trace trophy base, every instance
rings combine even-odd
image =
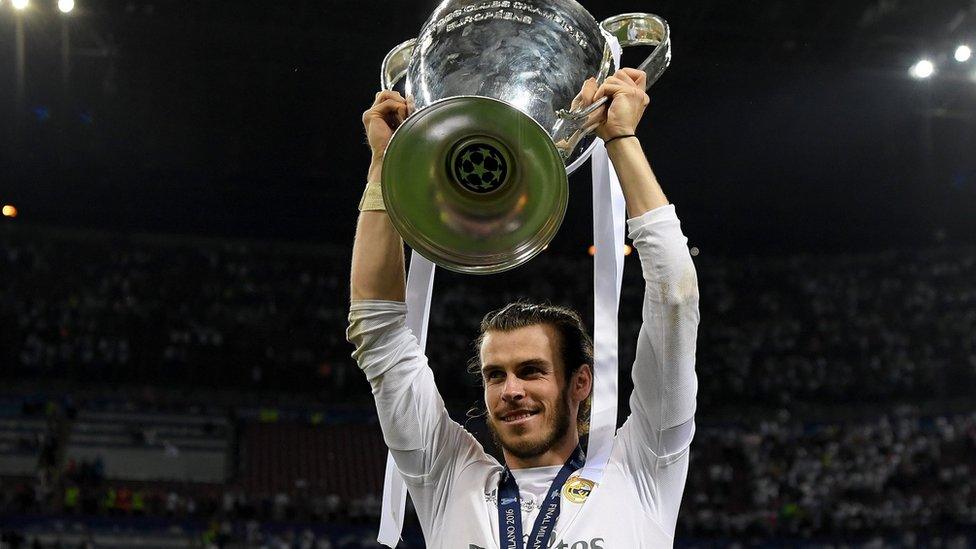
[[[437,265],[456,272],[475,274],[492,274],[515,268],[540,253],[556,234],[565,214],[568,201],[568,180],[564,164],[548,133],[531,117],[503,101],[479,96],[457,96],[433,103],[408,118],[395,132],[385,153],[382,182],[384,200],[391,221],[409,246]]]

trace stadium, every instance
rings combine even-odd
[[[387,451],[370,388],[347,342],[351,249],[369,155],[360,118],[378,89],[379,64],[390,47],[417,34],[437,2],[237,2],[5,0],[0,7],[0,188],[0,547],[204,547],[377,548]],[[674,542],[675,547],[976,547],[976,63],[967,52],[976,42],[976,5],[967,0],[684,2],[583,2],[598,20],[629,11],[652,11],[670,22],[675,60],[650,93],[651,105],[638,133],[670,201],[680,210],[700,288],[696,432]],[[439,269],[434,284],[426,355],[451,416],[500,458],[485,423],[481,378],[468,372],[482,314],[512,301],[530,299],[576,307],[589,325],[594,317],[592,208],[588,169],[571,176],[567,218],[546,250],[518,269],[480,278]],[[626,247],[620,306],[620,423],[627,415],[643,288],[639,258]],[[401,547],[425,547],[418,520],[409,507]]]

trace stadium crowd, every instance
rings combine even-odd
[[[700,425],[693,446],[694,458],[679,519],[679,539],[855,539],[873,536],[897,536],[907,529],[919,536],[976,533],[976,413],[925,417],[907,406],[877,417],[848,422],[810,423],[792,419],[786,410],[758,422],[705,422]],[[50,488],[40,479],[0,482],[0,515],[39,513],[65,516],[159,517],[195,520],[217,525],[233,540],[249,531],[253,541],[259,538],[262,523],[311,523],[327,525],[376,525],[379,514],[379,496],[370,493],[346,502],[333,494],[315,493],[298,483],[292,491],[260,495],[248,494],[239,486],[119,482],[101,478],[99,465],[68,463],[60,488]]]
[[[375,523],[379,516],[380,502],[376,494],[367,494],[345,501],[335,494],[313,494],[299,486],[289,493],[282,491],[271,494],[250,495],[238,486],[200,485],[192,483],[143,482],[133,483],[101,480],[79,482],[75,476],[67,472],[60,487],[54,487],[42,479],[0,478],[0,514],[60,513],[69,516],[150,516],[176,519],[278,522],[312,522],[330,524],[358,525]]]
[[[331,256],[306,253],[294,256],[282,252],[262,253],[243,244],[135,242],[105,237],[79,240],[52,238],[1,238],[0,278],[7,290],[0,299],[0,340],[4,363],[15,365],[16,376],[214,386],[253,386],[271,389],[308,387],[313,380],[322,381],[315,387],[343,385],[345,372],[333,371],[333,365],[350,363],[342,328],[344,321],[345,265],[339,266]]]
[[[0,360],[14,366],[14,376],[238,387],[319,391],[326,396],[346,395],[351,382],[363,388],[345,340],[348,259],[340,254],[309,250],[283,251],[268,245],[170,240],[92,238],[79,240],[0,232],[0,278],[8,289],[0,298]],[[697,258],[702,316],[698,345],[699,399],[704,404],[755,402],[781,407],[798,401],[843,402],[897,398],[962,396],[976,392],[976,250],[964,247],[823,257],[804,255],[781,258]],[[479,277],[479,292],[470,291],[470,279],[443,274],[432,307],[428,352],[448,398],[470,398],[478,392],[462,367],[473,354],[471,343],[483,312],[517,298],[539,298],[592,311],[590,258],[552,256],[518,269],[517,277]],[[627,368],[634,354],[642,286],[635,261],[628,261],[621,307],[621,364]]]
[[[976,406],[940,411],[937,404],[976,395],[976,249],[946,248],[845,255],[735,258],[697,257],[702,323],[698,340],[699,417],[691,470],[679,522],[679,539],[836,538],[896,534],[907,528],[922,535],[976,529]],[[255,391],[272,396],[277,391],[312,392],[319,403],[346,402],[355,393],[369,411],[368,389],[350,357],[345,339],[348,257],[330,250],[177,238],[66,234],[7,229],[0,233],[0,277],[7,291],[0,295],[0,356],[4,381],[61,380],[83,387],[86,381]],[[101,477],[96,463],[67,464],[57,487],[46,487],[44,479],[7,479],[0,487],[0,513],[167,517],[212,522],[209,531],[236,539],[262,524],[291,520],[343,524],[375,524],[379,501],[375,493],[350,501],[300,490],[254,495],[232,486],[201,487],[122,483]],[[427,350],[446,398],[460,408],[480,397],[480,388],[463,366],[473,354],[470,342],[482,313],[516,298],[538,298],[578,307],[587,318],[592,310],[590,258],[551,255],[507,275],[481,278],[474,293],[468,279],[438,274]],[[621,366],[629,368],[640,323],[640,274],[633,257],[627,259],[621,310]],[[872,404],[874,412],[814,421],[796,411],[854,405]],[[24,438],[21,451],[39,450],[44,443]],[[631,389],[622,375],[622,394]]]
[[[738,539],[777,537],[821,538],[836,536],[894,535],[907,529],[920,534],[948,533],[963,526],[976,529],[976,414],[922,418],[908,408],[865,422],[807,424],[790,419],[787,412],[746,429],[725,425],[704,425],[698,430],[693,447],[694,456],[679,522],[681,530],[698,537],[727,537]]]

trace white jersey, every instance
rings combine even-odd
[[[627,549],[671,546],[688,466],[689,448],[693,435],[697,380],[694,368],[699,311],[696,273],[673,206],[668,204],[628,221],[630,235],[640,256],[645,283],[643,318],[633,370],[634,391],[630,398],[631,415],[617,432],[611,456],[600,485],[592,487],[575,472],[562,491],[561,511],[549,546],[556,549]],[[414,503],[429,549],[499,549],[497,492],[502,465],[487,453],[471,434],[449,417],[426,359],[412,333],[405,327],[406,305],[401,302],[366,300],[352,302],[348,338],[357,348],[353,354],[371,384],[383,433]],[[540,467],[514,471],[522,499],[523,537],[527,537],[538,513],[538,495],[545,492],[560,467]]]

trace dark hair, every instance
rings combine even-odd
[[[470,371],[477,373],[480,369],[480,349],[487,331],[511,331],[525,327],[542,324],[552,326],[559,335],[559,345],[561,357],[566,369],[565,376],[567,383],[583,364],[593,365],[593,346],[592,341],[579,314],[571,308],[549,304],[539,304],[523,301],[517,301],[487,313],[481,321],[478,338],[474,341],[475,355],[470,364]],[[583,435],[588,432],[592,393],[580,406],[577,418],[577,426],[579,434]]]

